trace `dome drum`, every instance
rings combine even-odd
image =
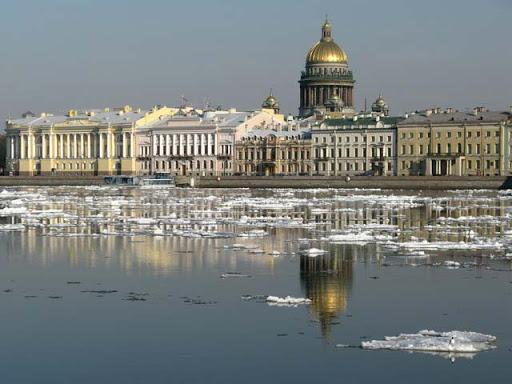
[[[322,38],[307,52],[305,70],[301,72],[300,85],[300,100],[299,115],[304,116],[312,115],[318,111],[323,113],[333,109],[331,108],[326,109],[326,102],[336,96],[340,97],[343,107],[343,112],[350,113],[353,109],[353,88],[355,81],[348,65],[348,57],[344,50],[332,39],[332,29],[330,23],[326,20],[322,28]]]

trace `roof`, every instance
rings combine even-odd
[[[329,127],[343,127],[348,129],[353,128],[370,127],[374,127],[379,123],[385,126],[395,125],[406,118],[399,116],[386,116],[380,118],[378,122],[375,117],[359,117],[355,122],[353,118],[337,119],[326,119],[323,123]]]
[[[32,127],[46,127],[65,122],[82,121],[94,122],[100,124],[112,124],[116,125],[125,124],[130,124],[144,117],[145,111],[132,111],[128,112],[118,111],[112,111],[106,112],[103,110],[91,110],[87,111],[78,111],[76,115],[72,116],[66,115],[60,115],[42,114],[36,117],[32,116],[27,116],[23,118],[9,120],[10,124],[14,125]]]
[[[221,128],[228,127],[235,127],[243,123],[252,116],[253,112],[220,112],[216,111],[214,112],[206,112],[203,117],[197,116],[181,116],[183,115],[166,116],[149,124],[144,126],[144,128],[166,128],[173,127],[177,128],[184,127],[211,127],[216,126]]]
[[[511,113],[504,111],[484,111],[476,113],[470,112],[459,112],[457,111],[448,113],[446,112],[442,112],[429,114],[425,111],[410,115],[397,125],[424,124],[431,124],[454,123],[480,122],[497,123],[504,121],[510,120],[512,117]]]

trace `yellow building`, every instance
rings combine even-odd
[[[136,131],[138,127],[149,124],[162,116],[173,115],[177,109],[162,107],[155,107],[150,111],[133,110],[129,105],[122,108],[84,111],[71,110],[65,115],[55,115],[44,113],[37,116],[31,113],[24,114],[21,119],[8,120],[6,124],[6,170],[10,175],[97,175],[130,174],[136,173]]]
[[[410,115],[404,120],[397,124],[397,175],[402,176],[415,175],[438,176],[468,176],[479,175],[484,176],[507,175],[509,167],[508,128],[512,115],[508,112],[492,112],[480,107],[474,109],[470,112],[460,112],[450,109],[443,111],[438,108],[428,110]]]

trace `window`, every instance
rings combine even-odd
[[[476,147],[476,154],[480,154],[480,144],[477,144]]]
[[[462,153],[462,145],[463,144],[459,143],[457,145],[457,151],[458,153]]]
[[[391,142],[392,138],[391,136],[388,136],[387,139],[388,142]]]
[[[487,137],[491,137],[491,132],[489,131],[487,131],[486,134]]]
[[[402,147],[402,151],[401,151],[404,156],[406,153],[406,147],[404,144]]]
[[[440,154],[441,152],[441,145],[439,142],[437,145],[437,153]]]
[[[486,153],[489,154],[491,153],[491,146],[490,144],[486,144]]]
[[[472,136],[472,131],[469,131],[467,134],[468,138],[471,138]]]
[[[346,138],[346,142],[349,143],[350,142],[350,138],[348,135]]]
[[[462,132],[460,131],[457,132],[457,137],[460,138],[462,137]]]
[[[388,157],[391,157],[392,156],[391,152],[391,148],[389,146],[387,149]]]
[[[441,133],[440,132],[436,132],[436,138],[440,138],[441,137]]]
[[[357,135],[354,139],[354,140],[357,144],[359,138]]]
[[[375,136],[372,136],[371,138],[372,142],[375,142],[376,139]]]
[[[496,144],[495,147],[495,153],[498,154],[499,154],[500,150],[499,152],[499,144]]]
[[[423,132],[420,132],[419,134],[419,138],[422,139],[424,135]]]
[[[476,133],[476,137],[480,137],[480,131],[477,131]]]
[[[346,157],[350,157],[350,150],[348,147],[346,150]]]
[[[468,169],[471,169],[472,167],[472,161],[470,160],[468,160]]]
[[[409,133],[409,138],[412,138],[410,139],[414,138],[414,133],[412,132]]]
[[[357,157],[358,157],[358,148],[355,148],[354,151],[354,156]]]
[[[468,144],[468,154],[472,154],[472,144]]]
[[[449,142],[447,145],[447,153],[449,153],[450,155],[451,151],[451,145]]]
[[[410,154],[413,155],[414,153],[414,146],[412,145],[410,145]]]
[[[422,155],[423,153],[423,145],[420,145],[419,148],[419,154]]]
[[[447,132],[447,137],[450,138],[451,138],[451,132],[449,132],[451,131]]]

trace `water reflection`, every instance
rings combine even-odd
[[[319,322],[322,335],[324,338],[329,339],[331,332],[331,327],[336,320],[347,308],[349,292],[352,286],[353,272],[353,264],[351,255],[347,257],[341,254],[341,248],[336,248],[329,254],[314,257],[304,256],[300,256],[300,275],[301,285],[305,296],[313,300],[310,309],[312,314]]]

